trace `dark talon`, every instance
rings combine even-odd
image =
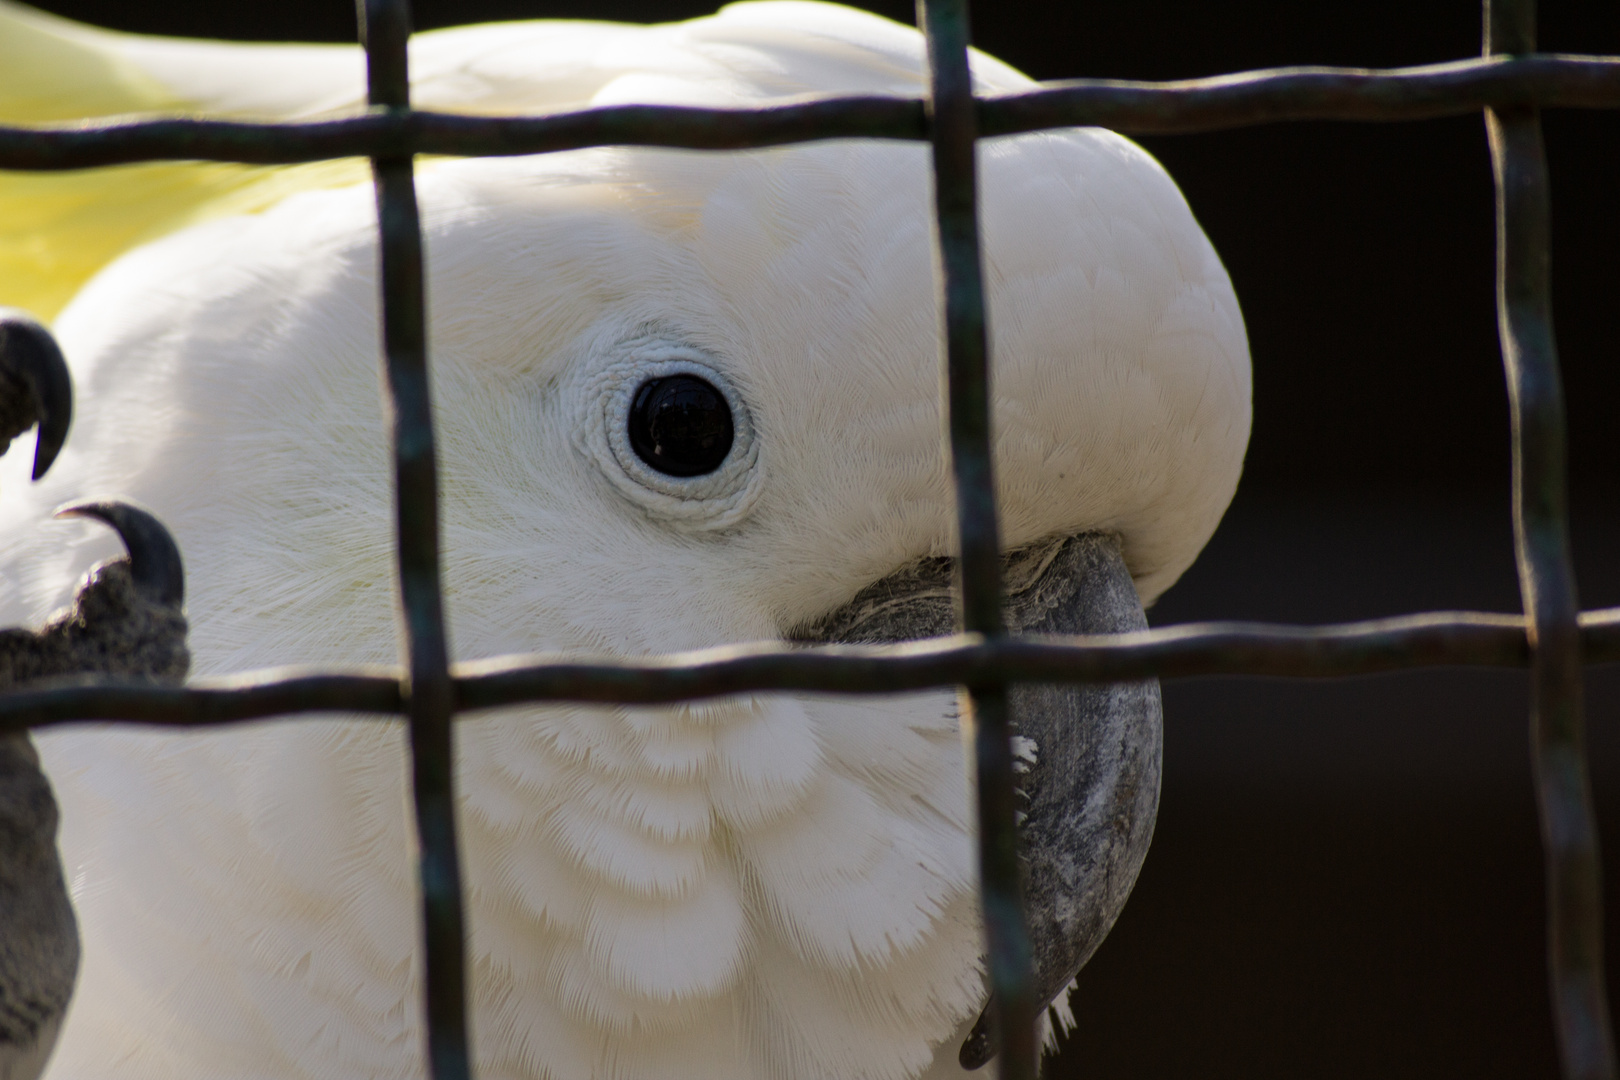
[[[184,572],[179,550],[165,526],[149,512],[126,503],[108,501],[67,505],[54,512],[56,517],[89,517],[107,524],[118,533],[130,557],[131,573],[136,588],[147,600],[161,605],[179,607],[184,600]]]
[[[72,416],[72,384],[66,362],[52,335],[45,327],[21,311],[0,308],[0,439],[7,443],[37,423],[38,429],[32,479],[39,480],[51,466],[66,439]]]
[[[999,1051],[999,1038],[992,1028],[994,1005],[993,999],[981,1013],[969,1035],[960,1048],[958,1058],[960,1066],[966,1071],[976,1071],[988,1063]]]

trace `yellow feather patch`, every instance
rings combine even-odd
[[[296,191],[342,186],[363,181],[369,175],[364,160],[348,159],[281,168],[198,162],[157,162],[69,172],[0,172],[0,305],[26,309],[43,320],[53,319],[92,276],[127,250],[196,222],[225,215],[260,212]],[[210,104],[187,100],[172,91],[158,73],[131,57],[132,45],[160,40],[102,31],[14,4],[0,2],[0,123],[22,126],[118,116],[188,113]],[[194,42],[170,52],[174,62],[205,60],[209,53],[286,52],[285,47]]]
[[[42,319],[51,320],[95,273],[127,250],[191,224],[222,215],[261,212],[295,191],[342,186],[363,181],[369,174],[364,159],[347,159],[289,167],[259,167],[217,163],[155,163],[56,173],[0,172],[0,305],[25,309]]]

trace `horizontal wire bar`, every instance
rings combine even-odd
[[[457,712],[533,703],[662,704],[740,693],[782,691],[851,694],[896,693],[948,686],[1011,683],[1088,683],[1146,678],[1222,675],[1325,678],[1444,666],[1527,667],[1531,653],[1522,616],[1476,612],[1435,612],[1321,627],[1234,622],[1188,624],[1119,635],[1007,638],[992,642],[963,636],[888,646],[787,646],[777,643],[733,646],[627,661],[510,656],[453,665]],[[375,668],[341,673],[277,668],[174,687],[90,677],[0,693],[0,733],[70,721],[125,721],[176,727],[207,726],[320,711],[399,715],[404,709],[400,670]],[[1588,664],[1620,662],[1620,607],[1585,613],[1580,620],[1582,662]]]
[[[1418,120],[1468,114],[1489,106],[1530,105],[1545,107],[1620,108],[1620,57],[1538,54],[1512,58],[1488,57],[1399,69],[1364,69],[1306,66],[1235,73],[1199,79],[1156,83],[1118,80],[1076,80],[1044,83],[1039,91],[985,98],[981,116],[981,136],[1008,134],[1056,126],[1095,125],[1137,134],[1195,133],[1284,121],[1331,120],[1379,122]]]
[[[743,149],[832,138],[926,139],[926,127],[921,100],[892,97],[835,97],[753,109],[731,109],[642,105],[607,106],[539,117],[485,117],[412,110],[381,111],[303,123],[257,123],[189,118],[128,119],[48,127],[0,127],[0,169],[63,170],[151,160],[214,160],[266,165],[288,164],[343,157],[424,154],[452,156],[514,156],[606,145],[634,145],[700,149]]]
[[[183,118],[109,120],[36,127],[0,126],[0,170],[66,170],[154,160],[210,160],[272,165],[345,157],[458,156],[514,156],[610,144],[699,149],[741,149],[836,138],[928,139],[928,124],[922,99],[832,96],[745,110],[643,105],[606,106],[541,117],[484,117],[398,109],[302,123],[261,123]],[[1542,54],[1510,58],[1484,58],[1402,69],[1303,67],[1263,70],[1181,81],[1076,80],[1044,84],[1037,90],[977,99],[979,137],[1006,135],[1062,126],[1097,125],[1138,134],[1194,133],[1283,121],[1318,120],[1401,121],[1467,114],[1484,108],[1514,106],[1620,108],[1620,57]]]

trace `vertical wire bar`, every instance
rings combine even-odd
[[[454,811],[452,736],[453,694],[442,608],[436,466],[427,362],[423,251],[411,156],[372,159],[379,223],[383,345],[393,426],[396,544],[408,657],[406,696],[412,766],[425,951],[424,990],[430,1076],[435,1080],[469,1080],[471,1074],[466,1017],[464,926]],[[361,32],[368,58],[368,89],[372,107],[409,108],[407,42],[412,28],[407,0],[361,0]]]
[[[1577,622],[1578,606],[1568,534],[1566,421],[1550,299],[1550,191],[1539,113],[1533,106],[1486,110],[1486,121],[1496,186],[1498,324],[1511,405],[1515,548],[1532,652],[1531,723],[1533,766],[1545,855],[1549,978],[1563,1074],[1569,1080],[1614,1080],[1617,1069],[1605,987],[1600,866],[1585,747],[1583,692]],[[1484,0],[1485,53],[1523,54],[1535,51],[1535,0]]]
[[[967,50],[969,27],[966,0],[918,0],[917,17],[926,37],[931,80],[928,101],[938,236],[944,291],[946,400],[957,511],[963,630],[991,637],[1002,635],[1000,543],[991,459],[991,406],[986,312],[977,214],[976,123]],[[1016,806],[1010,719],[1005,685],[969,687],[966,723],[972,735],[978,803],[979,865],[995,1030],[1001,1037],[999,1072],[1003,1080],[1033,1080],[1036,1069],[1032,958],[1027,921],[1023,906],[1015,814]]]

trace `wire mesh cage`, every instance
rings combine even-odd
[[[362,155],[372,160],[381,247],[381,325],[393,436],[395,536],[407,665],[393,674],[252,674],[173,689],[111,680],[0,695],[0,731],[87,719],[192,727],[332,710],[404,717],[409,729],[419,861],[429,1073],[437,1080],[471,1077],[451,730],[458,713],[524,702],[667,703],[752,691],[791,690],[854,694],[953,686],[965,690],[978,797],[979,862],[989,979],[1006,1037],[997,1068],[1007,1080],[1030,1079],[1038,1068],[1031,949],[1021,903],[1013,748],[1006,693],[1011,683],[1087,683],[1200,674],[1331,676],[1441,665],[1529,667],[1534,770],[1546,858],[1548,971],[1564,1075],[1573,1078],[1615,1077],[1615,1054],[1604,987],[1598,848],[1583,741],[1582,665],[1620,660],[1620,610],[1579,612],[1568,540],[1565,419],[1549,297],[1548,177],[1538,114],[1541,107],[1620,108],[1620,58],[1537,53],[1533,0],[1486,0],[1482,57],[1397,71],[1295,67],[1172,83],[1072,80],[1011,94],[975,96],[969,74],[966,0],[923,0],[917,14],[928,45],[930,91],[925,98],[833,97],[744,110],[626,104],[540,117],[473,117],[412,110],[406,48],[411,29],[407,0],[365,0],[361,11],[371,109],[356,117],[305,123],[256,124],[196,119],[130,120],[67,128],[0,128],[0,169],[63,170],[153,160],[205,160],[274,165]],[[896,646],[751,645],[630,662],[583,662],[523,656],[450,664],[440,578],[438,491],[429,389],[422,239],[412,170],[415,155],[509,156],[609,145],[731,150],[833,138],[922,140],[932,147],[950,462],[955,483],[962,632],[953,638]],[[1002,623],[1001,544],[991,462],[990,357],[979,238],[975,156],[978,138],[1095,124],[1128,133],[1201,132],[1293,120],[1409,121],[1484,111],[1497,190],[1498,324],[1512,415],[1514,532],[1524,616],[1441,611],[1370,622],[1309,627],[1213,622],[1086,638],[1011,638]]]

